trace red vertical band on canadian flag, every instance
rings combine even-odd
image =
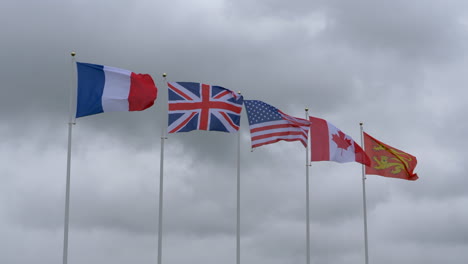
[[[329,134],[327,121],[317,118],[313,117],[309,117],[309,121],[311,122],[310,129],[310,137],[311,161],[329,161],[330,159]]]
[[[354,141],[355,155],[355,161],[359,163],[363,164],[367,166],[369,166],[371,163],[370,159],[363,149],[355,142]]]

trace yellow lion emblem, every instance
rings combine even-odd
[[[378,157],[374,156],[373,159],[377,164],[374,168],[379,170],[383,169],[392,168],[391,173],[393,174],[397,174],[401,172],[403,170],[408,171],[408,166],[409,166],[408,162],[412,160],[406,153],[399,152],[393,149],[391,149],[379,144],[379,145],[374,146],[373,149],[377,151],[382,150],[387,151],[394,155],[396,157],[380,156],[380,160],[379,161]]]

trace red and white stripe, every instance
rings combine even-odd
[[[251,135],[252,145],[252,149],[260,146],[277,142],[281,140],[288,141],[300,141],[306,148],[308,140],[309,121],[300,118],[296,118],[283,113],[284,112],[279,111],[283,119],[284,120],[273,121],[261,123],[249,126]]]
[[[123,111],[139,111],[149,107],[148,98],[152,99],[153,102],[156,97],[156,89],[152,78],[146,74],[139,74],[123,69],[105,66],[103,68],[105,79],[103,92],[101,101],[103,110],[104,112]]]

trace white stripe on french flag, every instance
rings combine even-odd
[[[119,111],[129,111],[129,104],[128,99],[130,92],[131,81],[130,80],[131,76],[131,72],[127,70],[106,66],[104,66],[103,69],[105,80],[102,98],[102,107],[104,112]]]
[[[150,75],[146,74],[137,74],[127,70],[107,66],[77,62],[78,82],[77,107],[76,118],[105,112],[122,111],[141,111],[146,109],[153,105],[157,95],[157,89]]]

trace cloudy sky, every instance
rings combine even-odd
[[[69,52],[76,51],[78,61],[108,65],[152,75],[160,91],[154,107],[142,112],[107,113],[78,119],[73,131],[70,214],[69,263],[156,263],[161,130],[166,125],[167,91],[161,74],[167,72],[169,81],[191,81],[219,85],[242,93],[246,99],[263,100],[292,115],[303,117],[308,106],[311,115],[326,119],[359,142],[359,121],[370,135],[418,157],[417,173],[421,179],[414,182],[369,175],[367,181],[369,263],[392,264],[460,264],[468,262],[468,184],[466,154],[468,134],[466,92],[468,60],[468,4],[463,0],[378,0],[299,0],[295,1],[265,0],[134,1],[56,0],[3,0],[0,9],[0,119],[0,263],[62,263],[69,93],[75,86],[75,69]],[[235,263],[236,205],[236,134],[197,131],[170,135],[165,144],[163,263]],[[270,264],[305,263],[305,150],[299,142],[281,142],[251,150],[247,118],[243,112],[241,123],[241,263]],[[310,167],[311,263],[364,263],[364,250],[361,166],[355,163],[316,162]]]

